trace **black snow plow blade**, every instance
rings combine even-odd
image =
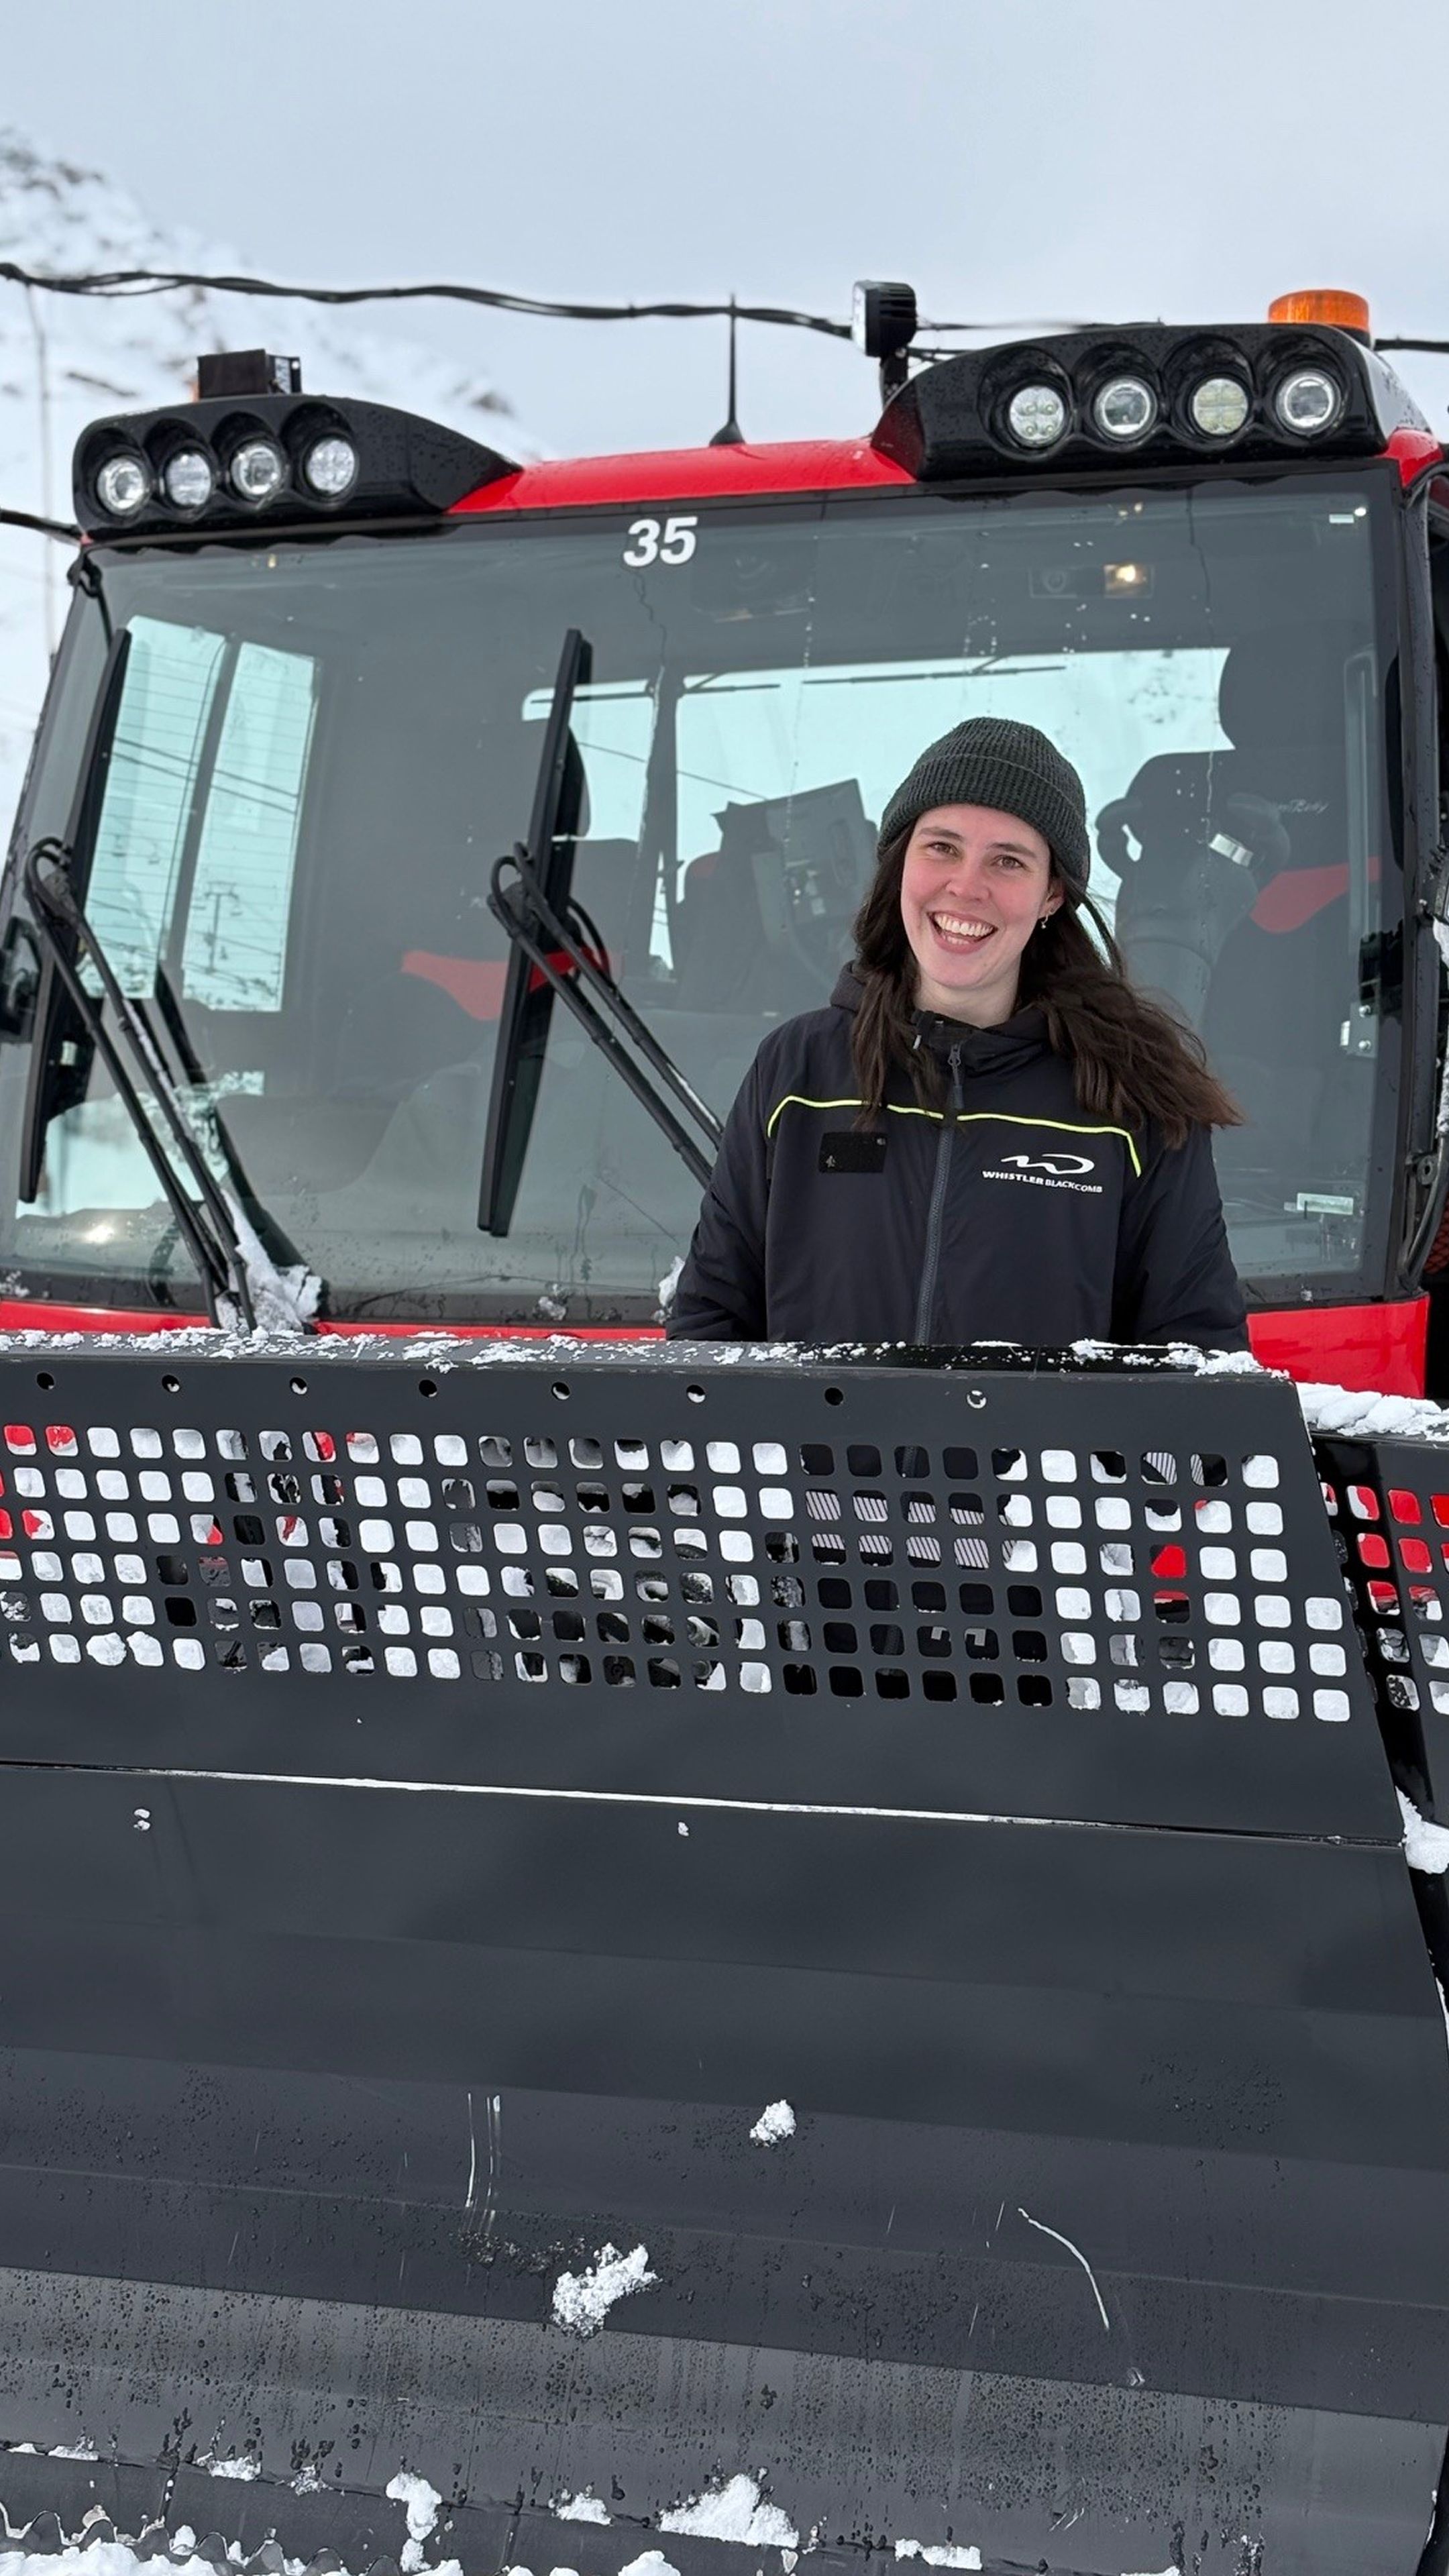
[[[1346,1577],[1409,1589],[1371,1451],[1330,1475],[1331,1523],[1291,1387],[1248,1375],[853,1363],[558,1346],[379,1356],[333,1345],[223,1357],[186,1345],[3,1345],[0,1712],[6,1827],[0,1906],[0,2493],[11,2527],[177,2532],[368,2562],[693,2576],[862,2558],[1067,2576],[1427,2576],[1449,2418],[1449,2051],[1433,1971],[1445,1881],[1408,1870],[1396,1782],[1433,1818],[1433,1626],[1449,1583],[1424,1470],[1430,1560],[1411,1644],[1361,1651]],[[1348,1488],[1380,1493],[1389,1565],[1362,1561]]]

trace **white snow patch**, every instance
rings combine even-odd
[[[604,2245],[591,2267],[579,2275],[561,2274],[553,2292],[552,2311],[555,2322],[569,2331],[588,2336],[601,2326],[609,2308],[624,2297],[654,2285],[658,2276],[648,2269],[648,2254],[641,2244],[624,2256],[611,2244]]]
[[[404,2503],[409,2537],[403,2547],[400,2564],[404,2576],[417,2576],[424,2564],[423,2545],[435,2529],[442,2500],[440,2493],[419,2475],[400,2470],[388,2483],[385,2492],[387,2498]]]
[[[1156,2576],[1180,2576],[1180,2571],[1175,2563],[1162,2571],[1156,2571]]]
[[[587,2488],[573,2495],[566,2495],[551,2508],[556,2519],[602,2525],[610,2524],[611,2518],[603,2503]]]
[[[1410,1867],[1424,1874],[1443,1876],[1449,1870],[1449,1829],[1423,1817],[1413,1803],[1402,1791],[1397,1791],[1398,1799],[1404,1822],[1403,1848]]]
[[[208,2475],[216,2478],[248,2482],[253,2481],[260,2475],[260,2464],[254,2457],[243,2456],[234,2458],[210,2461],[204,2464]]]
[[[48,2451],[47,2456],[57,2459],[74,2461],[93,2462],[99,2458],[99,2454],[86,2441],[79,2444],[55,2446]]]
[[[766,2107],[749,2132],[752,2141],[763,2146],[771,2146],[793,2136],[796,2130],[796,2117],[788,2100],[780,2099]]]
[[[1348,1438],[1410,1437],[1436,1442],[1449,1442],[1449,1412],[1430,1400],[1352,1390],[1328,1384],[1299,1383],[1296,1390],[1309,1432]]]
[[[304,1263],[281,1268],[272,1259],[236,1199],[227,1192],[226,1197],[258,1333],[300,1332],[315,1316],[323,1283]],[[224,1322],[241,1320],[223,1315]]]
[[[67,2545],[52,2554],[31,2553],[17,2547],[0,2550],[0,2576],[153,2576],[159,2562],[154,2557],[141,2561],[128,2541]],[[172,2549],[159,2563],[173,2576],[214,2576],[208,2561],[196,2555],[197,2537],[192,2527],[183,2525],[172,2536]],[[431,2571],[431,2576],[462,2576],[458,2560],[447,2560]],[[306,2562],[298,2556],[284,2559],[285,2576],[302,2576]],[[572,2571],[552,2571],[552,2576],[572,2576]],[[526,2576],[526,2571],[510,2571],[510,2576]],[[233,2544],[233,2555],[239,2555],[237,2544]]]
[[[737,2473],[722,2488],[708,2489],[694,2501],[659,2515],[660,2530],[736,2543],[755,2548],[799,2549],[799,2535],[780,2508],[762,2501],[757,2481],[746,2473]]]
[[[619,2576],[679,2576],[679,2572],[660,2550],[653,2550],[644,2553],[619,2571]],[[55,2564],[51,2560],[41,2572],[41,2576],[49,2576],[49,2569]]]
[[[925,2545],[913,2540],[902,2540],[895,2543],[896,2559],[916,2558],[933,2567],[980,2571],[982,2564],[980,2549],[973,2546]]]
[[[684,1264],[684,1256],[679,1254],[658,1282],[658,1320],[664,1320],[672,1307],[675,1295]]]

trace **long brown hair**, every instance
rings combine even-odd
[[[1132,1127],[1150,1117],[1158,1123],[1169,1146],[1181,1146],[1193,1125],[1242,1125],[1243,1114],[1209,1069],[1198,1037],[1134,987],[1110,927],[1090,897],[1068,895],[1056,912],[1033,933],[1021,958],[1017,1006],[1041,1009],[1051,1049],[1072,1061],[1077,1099],[1084,1111]],[[861,1123],[871,1124],[880,1112],[893,1070],[908,1072],[921,1106],[941,1106],[945,1077],[936,1051],[918,1043],[914,1023],[916,968],[901,912],[901,879],[911,826],[883,845],[874,879],[854,923],[855,970],[863,988],[852,1031],[852,1052],[863,1103]],[[1094,941],[1078,916],[1084,910],[1098,933]]]

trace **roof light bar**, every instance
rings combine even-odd
[[[1342,329],[1273,323],[1212,330],[1156,324],[1065,333],[1043,341],[966,351],[922,369],[888,402],[872,439],[875,448],[924,482],[1026,469],[1093,472],[1131,456],[1135,465],[1177,466],[1230,452],[1234,461],[1272,461],[1310,450],[1337,457],[1379,454],[1395,428],[1426,426],[1384,361]]]
[[[87,534],[129,538],[241,534],[335,520],[434,520],[471,492],[515,470],[511,461],[486,446],[434,423],[381,405],[282,393],[215,396],[161,411],[101,420],[82,433],[74,458],[75,516]]]

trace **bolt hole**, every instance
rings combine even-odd
[[[559,1400],[568,1400],[570,1393],[570,1388],[567,1381],[561,1379],[553,1382],[552,1393]]]
[[[438,1391],[437,1382],[428,1377],[420,1378],[418,1383],[419,1391],[422,1396],[430,1398],[436,1395]]]
[[[839,1405],[844,1399],[842,1390],[838,1387],[830,1386],[824,1390],[825,1402],[834,1405]]]
[[[40,1389],[48,1392],[54,1388],[55,1382],[53,1375],[47,1371],[40,1371],[37,1376],[37,1384]]]
[[[294,1376],[290,1381],[293,1394],[304,1395],[307,1391],[307,1381],[302,1376]]]
[[[686,1388],[686,1393],[688,1400],[698,1403],[703,1402],[705,1398],[705,1389],[697,1383],[689,1383]]]
[[[164,1391],[172,1395],[180,1394],[180,1380],[173,1374],[164,1374],[161,1382]]]
[[[983,1390],[973,1388],[967,1391],[966,1398],[967,1405],[973,1409],[981,1409],[985,1406],[987,1398]]]

